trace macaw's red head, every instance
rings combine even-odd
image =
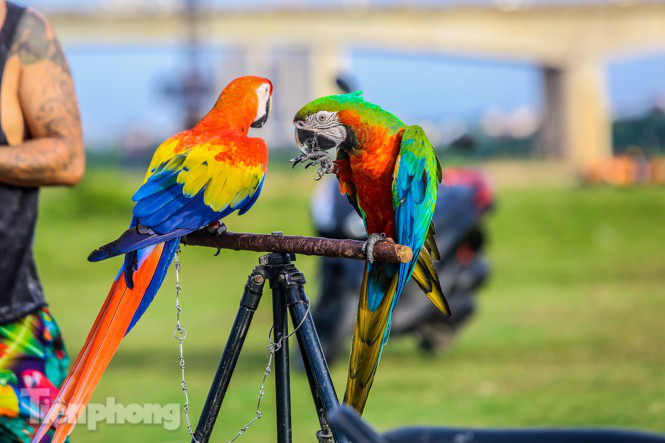
[[[240,118],[255,128],[259,128],[263,126],[268,118],[271,107],[271,97],[273,89],[272,83],[268,79],[255,76],[244,76],[235,79],[227,85],[220,95],[212,110],[225,112],[227,118],[234,117]]]

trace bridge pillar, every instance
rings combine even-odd
[[[604,67],[600,61],[581,58],[577,58],[560,67],[543,67],[543,87],[544,105],[543,122],[536,145],[536,151],[543,156],[553,158],[563,158],[572,166],[578,169],[586,167],[610,156],[612,152],[611,139],[611,120],[608,107]]]
[[[565,156],[568,163],[577,168],[583,168],[612,156],[611,124],[604,64],[596,58],[578,57],[568,62],[563,71],[562,109],[564,113],[563,120],[565,148]]]
[[[565,154],[565,115],[563,99],[564,81],[564,71],[558,68],[546,67],[542,69],[543,116],[541,128],[539,130],[535,148],[537,153],[541,156],[549,158],[563,158]]]

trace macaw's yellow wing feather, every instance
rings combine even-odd
[[[367,296],[368,270],[368,265],[366,264],[361,290],[355,330],[352,345],[348,378],[344,401],[360,413],[363,411],[372,385],[380,357],[382,346],[389,334],[390,328],[387,324],[390,320],[398,279],[397,274],[393,277],[383,299],[375,310],[370,310]]]
[[[416,264],[413,271],[412,277],[430,300],[445,316],[450,316],[450,309],[441,288],[437,274],[433,264],[432,258],[426,248],[423,248],[420,253]]]
[[[204,189],[203,202],[214,211],[219,212],[228,207],[235,208],[254,194],[260,185],[265,172],[265,161],[250,157],[237,162],[236,158],[244,158],[240,154],[253,147],[231,141],[223,144],[219,143],[206,143],[195,146],[186,154],[187,158],[182,166],[182,171],[178,172],[177,183],[184,185],[183,192],[187,196],[192,197]],[[245,143],[250,145],[264,142],[252,139],[257,141]]]
[[[250,198],[259,188],[263,178],[267,161],[267,151],[263,140],[255,138],[246,138],[233,137],[228,134],[224,139],[210,139],[193,144],[185,143],[186,133],[181,133],[167,140],[158,147],[153,157],[145,180],[173,172],[174,181],[183,186],[181,192],[187,197],[192,198],[203,190],[204,196],[203,202],[215,212],[222,211],[228,207],[237,207]]]
[[[268,158],[267,146],[263,140],[256,138],[248,138],[238,134],[225,133],[223,137],[212,138],[189,145],[181,145],[170,149],[168,144],[163,145],[166,153],[153,168],[146,182],[132,197],[135,202],[134,215],[137,221],[143,226],[151,229],[158,234],[165,234],[178,229],[196,230],[214,220],[218,220],[237,210],[240,215],[250,209],[259,196],[263,184]],[[175,153],[175,157],[167,158],[168,152]]]
[[[181,171],[178,176],[178,182],[184,184],[182,193],[190,197],[196,195],[201,189],[207,185],[211,179],[208,173],[208,166],[205,164],[195,165],[192,169]]]
[[[182,133],[173,136],[162,143],[156,150],[152,158],[145,177],[144,182],[148,180],[153,175],[164,167],[168,163],[182,153],[187,151],[188,147],[182,143],[181,137]]]

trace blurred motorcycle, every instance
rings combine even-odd
[[[445,169],[443,183],[440,188],[434,218],[437,244],[442,258],[435,266],[452,312],[451,318],[444,318],[422,293],[414,282],[409,282],[394,311],[391,335],[415,334],[419,337],[421,348],[431,352],[440,351],[450,344],[461,328],[472,316],[476,308],[476,292],[487,280],[491,269],[483,253],[486,242],[485,217],[494,207],[494,193],[483,175],[473,169]],[[323,258],[320,264],[321,283],[318,298],[312,312],[327,360],[330,364],[342,353],[352,334],[364,267],[364,262],[344,259]],[[365,240],[366,236],[362,220],[339,190],[337,180],[329,178],[316,189],[311,205],[312,218],[319,236],[334,238],[349,238]]]

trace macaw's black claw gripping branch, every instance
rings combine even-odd
[[[261,252],[271,252],[290,253],[362,260],[367,260],[363,241],[347,239],[342,240],[318,237],[298,236],[285,236],[281,233],[263,234],[225,232],[220,235],[210,233],[204,230],[199,230],[182,238],[182,244],[197,246],[205,246],[222,249],[245,250]],[[390,240],[376,242],[373,252],[374,261],[379,262],[406,263],[412,260],[413,254],[412,250],[407,246],[397,244]]]

